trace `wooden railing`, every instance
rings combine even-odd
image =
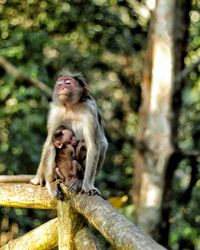
[[[70,250],[74,249],[81,250],[97,250],[101,249],[95,237],[88,227],[87,224],[88,222],[93,226],[112,244],[115,249],[132,250],[163,250],[164,248],[154,241],[122,215],[117,212],[111,205],[110,203],[98,196],[88,196],[85,194],[76,194],[68,192],[68,191],[64,185],[61,186],[66,196],[65,201],[58,201],[50,197],[45,187],[36,186],[25,183],[0,183],[0,205],[3,206],[40,209],[57,209],[57,218],[51,220],[35,229],[16,239],[11,240],[5,245],[0,248],[0,250],[16,249],[17,250],[42,250],[51,249],[57,246],[59,249],[66,250]],[[5,178],[1,175],[0,182]]]

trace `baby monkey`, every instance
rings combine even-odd
[[[68,187],[69,191],[74,192],[78,192],[81,190],[83,181],[85,168],[86,152],[86,146],[84,141],[78,141],[72,129],[68,128],[65,126],[59,126],[56,130],[53,137],[53,142],[56,148],[56,169],[55,169],[57,177],[59,177],[62,182]]]

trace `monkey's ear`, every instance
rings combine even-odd
[[[85,87],[84,85],[83,90],[83,94],[82,95],[83,97],[87,97],[89,94],[89,90],[86,85]]]
[[[56,140],[54,142],[55,147],[61,149],[63,145],[62,143]]]

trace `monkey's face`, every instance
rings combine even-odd
[[[83,93],[83,88],[74,78],[67,76],[63,77],[61,77],[57,79],[55,86],[56,95],[59,101],[61,101],[61,103],[66,104],[68,103],[71,104],[77,103],[80,99]]]
[[[67,129],[66,129],[62,131],[63,134],[62,139],[65,145],[69,145],[76,146],[76,145],[78,141],[76,137],[72,131]]]
[[[64,146],[70,145],[75,146],[77,145],[78,141],[76,137],[72,131],[68,129],[64,129],[62,130],[56,131],[55,136],[56,137],[54,141],[54,144],[56,147],[61,149]]]

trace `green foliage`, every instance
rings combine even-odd
[[[133,4],[121,1],[58,1],[43,1],[32,0],[23,2],[17,1],[3,2],[0,6],[0,13],[2,17],[0,24],[1,37],[0,44],[0,55],[5,57],[22,72],[31,78],[40,80],[52,87],[58,71],[65,67],[77,71],[82,71],[89,81],[92,94],[96,97],[106,122],[115,126],[117,130],[125,131],[130,135],[136,132],[137,117],[135,112],[138,108],[140,100],[138,93],[140,93],[139,84],[141,77],[142,58],[141,53],[146,40],[147,25],[139,25],[139,20],[145,19],[136,8],[140,5],[136,0]],[[30,85],[30,83],[16,78],[6,72],[1,67],[0,72],[0,98],[1,104],[0,108],[1,130],[1,173],[34,173],[39,160],[41,148],[46,132],[46,120],[48,108],[48,100],[40,90]],[[121,173],[123,173],[126,192],[131,186],[132,152],[132,145],[124,143],[118,134],[109,132],[109,140],[113,142],[110,151],[115,162],[116,174],[112,177],[113,183],[120,179]],[[126,90],[133,88],[137,88],[136,94]],[[110,173],[105,171],[103,179]],[[107,165],[113,165],[109,159]],[[121,190],[121,183],[117,189]],[[113,102],[110,102],[111,97]]]
[[[191,249],[200,250],[200,242],[199,238],[200,232],[199,203],[200,205],[200,184],[199,180],[200,176],[200,161],[199,157],[195,158],[192,158],[188,160],[183,160],[175,173],[175,177],[173,182],[174,198],[171,205],[172,207],[172,214],[170,220],[171,229],[170,244],[175,249]],[[192,151],[200,151],[200,119],[199,115],[200,111],[200,76],[199,74],[200,68],[199,66],[191,72],[187,80],[186,85],[183,91],[182,100],[183,103],[181,112],[179,132],[179,146],[185,149],[189,149]],[[193,4],[191,14],[191,20],[189,32],[188,54],[185,60],[187,65],[190,65],[200,54],[200,38],[199,34],[200,24],[200,17],[199,13],[200,1],[193,1]]]
[[[129,138],[137,134],[138,110],[140,103],[140,84],[142,77],[144,48],[147,40],[147,35],[150,13],[143,1],[135,0],[122,1],[118,0],[97,0],[89,1],[78,0],[72,1],[60,0],[29,0],[25,1],[13,0],[8,1],[2,0],[0,4],[0,55],[5,57],[22,72],[31,78],[41,80],[52,88],[58,71],[66,67],[71,70],[83,72],[88,82],[92,94],[96,99],[105,120],[106,134],[110,143],[104,168],[97,179],[97,184],[105,198],[112,196],[121,197],[128,194],[130,199],[119,209],[133,221],[134,206],[130,202],[134,156],[134,147]],[[16,78],[7,72],[0,65],[0,174],[35,174],[40,156],[41,148],[46,136],[46,121],[49,103],[45,94],[28,82]],[[184,240],[185,244],[192,244],[196,250],[200,249],[199,234],[199,218],[200,184],[196,182],[189,202],[184,204],[180,202],[189,183],[188,179],[191,175],[191,162],[183,161],[176,175],[173,186],[174,193],[173,209],[170,221],[171,229],[170,243],[173,249],[178,249]],[[199,150],[200,126],[199,114],[200,110],[200,88],[199,67],[189,75],[190,76],[183,94],[183,106],[179,131],[180,147]],[[0,212],[2,219],[1,230],[18,235],[35,227],[55,214],[38,210],[33,210],[2,208]],[[189,53],[185,63],[189,65],[200,51],[200,20],[198,10],[200,6],[199,0],[194,0],[191,15],[191,22],[188,49]],[[16,222],[20,229],[16,229]],[[199,158],[196,164],[199,165]]]
[[[64,1],[50,0],[46,1],[30,0],[24,1],[12,0],[10,1],[0,1],[0,55],[7,59],[24,74],[33,79],[37,79],[46,83],[49,87],[53,87],[58,71],[66,67],[73,71],[82,71],[88,81],[91,91],[98,103],[104,117],[106,130],[110,145],[104,169],[97,180],[97,184],[105,197],[114,196],[122,196],[128,193],[131,187],[133,164],[133,145],[127,142],[118,134],[118,130],[131,136],[136,133],[137,113],[140,101],[140,88],[139,83],[141,79],[142,65],[142,50],[146,42],[147,24],[148,20],[138,8],[143,5],[138,1]],[[17,78],[0,67],[0,174],[35,174],[40,156],[42,145],[46,136],[46,121],[49,103],[44,93],[26,81]],[[42,213],[38,211],[5,208],[1,210],[2,218],[9,216],[10,227],[5,228],[6,231],[20,234],[33,228],[44,221],[52,213]],[[16,221],[21,231],[15,227]],[[115,126],[115,131],[108,126]]]

